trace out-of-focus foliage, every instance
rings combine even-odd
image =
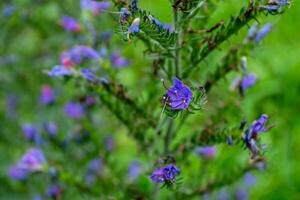
[[[59,184],[62,190],[60,199],[138,199],[199,198],[195,196],[185,196],[181,192],[190,194],[201,185],[205,191],[208,180],[214,180],[211,187],[217,189],[206,193],[203,197],[209,196],[214,199],[228,195],[234,199],[246,189],[250,199],[298,199],[300,195],[300,162],[297,154],[300,150],[299,98],[300,90],[300,36],[296,27],[300,27],[300,5],[296,0],[283,15],[272,15],[260,14],[256,19],[262,24],[271,21],[274,25],[269,35],[248,54],[248,70],[256,73],[258,80],[257,84],[248,90],[245,98],[241,98],[237,92],[230,90],[231,81],[239,75],[235,70],[212,86],[207,96],[207,102],[202,110],[184,121],[184,114],[177,116],[176,125],[181,128],[172,139],[170,147],[180,171],[180,190],[163,188],[152,183],[149,177],[160,158],[164,157],[164,136],[160,133],[168,128],[158,126],[165,119],[160,117],[163,105],[161,101],[166,90],[160,80],[161,76],[148,76],[157,72],[153,60],[159,63],[161,54],[156,54],[150,50],[133,36],[129,41],[122,36],[118,10],[113,7],[95,16],[81,10],[79,1],[69,0],[60,1],[26,0],[0,1],[0,98],[0,199],[30,199],[39,194],[45,197],[50,184]],[[215,139],[217,152],[213,159],[202,159],[194,152],[194,146],[182,150],[183,140],[190,147],[190,138],[195,138],[201,132],[209,131],[210,126],[220,128],[220,138],[224,140],[224,134],[234,136],[239,139],[241,134],[236,128],[244,117],[248,120],[248,125],[263,113],[268,113],[271,122],[275,125],[272,130],[262,135],[263,141],[267,146],[265,154],[267,166],[266,170],[253,172],[257,182],[249,187],[244,185],[244,175],[249,169],[245,166],[249,158],[249,153],[240,143],[230,146]],[[114,68],[108,58],[99,64],[106,71],[102,75],[102,86],[88,84],[80,78],[60,79],[47,76],[47,71],[59,63],[60,54],[74,46],[83,45],[96,46],[99,52],[102,46],[108,49],[108,55],[117,52],[129,60],[129,66],[124,68]],[[208,76],[224,63],[221,59],[231,47],[240,44],[247,34],[249,28],[245,25],[238,34],[231,37],[211,52],[185,82],[191,86],[206,86]],[[12,180],[8,175],[9,168],[30,148],[35,146],[42,148],[49,167],[45,173],[36,173],[25,181]],[[241,7],[247,6],[246,2],[236,0],[224,1],[209,1],[206,12],[216,9],[208,19],[199,15],[193,26],[200,26],[208,29],[240,12]],[[141,0],[138,6],[149,12],[163,23],[172,23],[172,7],[168,0]],[[70,119],[65,113],[65,105],[70,102],[84,102],[91,94],[97,103],[89,108],[88,115],[78,120]],[[65,31],[59,23],[65,14],[76,18],[83,28],[80,33]],[[101,159],[101,170],[92,186],[87,183],[89,161],[94,159]],[[46,106],[42,104],[40,98],[42,87],[49,84],[55,92],[55,103]],[[21,128],[26,123],[35,126],[42,137],[39,141],[27,141]],[[57,133],[53,138],[45,130],[45,125],[50,122],[55,122],[57,126]],[[166,58],[164,66],[170,66],[171,50],[162,48],[161,52]],[[104,43],[102,34],[108,32],[112,36],[110,44]],[[130,169],[134,163],[140,174],[133,178]],[[99,44],[95,44],[93,30],[89,23],[94,24]],[[88,62],[79,67],[97,67],[98,64]],[[190,38],[200,42],[204,37],[193,34]],[[111,89],[102,91],[107,78]],[[137,120],[128,130],[128,121],[122,119]],[[165,78],[167,87],[172,84],[168,73]],[[124,96],[105,97],[115,92]],[[182,65],[190,64],[190,59],[184,59]],[[201,138],[197,144],[205,143],[205,138]],[[146,125],[156,129],[143,130]],[[181,55],[188,55],[189,51],[184,51]],[[99,89],[97,97],[94,91]],[[127,109],[133,111],[123,113]],[[123,104],[119,103],[121,97]]]

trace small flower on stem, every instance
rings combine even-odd
[[[43,86],[42,86],[40,98],[40,102],[45,105],[48,105],[54,103],[55,99],[54,91],[53,91],[52,87],[48,86],[50,85],[45,85]]]
[[[176,176],[180,174],[180,170],[173,164],[169,164],[165,166],[160,168],[155,169],[152,173],[150,177],[151,180],[155,183],[172,183],[176,180]]]
[[[78,24],[77,20],[69,16],[64,16],[60,22],[61,26],[66,30],[74,32],[79,32],[81,31],[81,27],[79,23]]]
[[[164,96],[164,101],[166,104],[166,105],[170,107],[174,110],[180,110],[187,109],[193,97],[192,91],[191,91],[189,87],[183,84],[177,77],[173,78],[173,86],[170,88],[169,88],[167,92]]]
[[[82,118],[85,114],[85,111],[83,106],[79,103],[70,102],[68,103],[64,106],[64,111],[67,116],[74,119],[78,119]]]

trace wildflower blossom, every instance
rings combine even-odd
[[[129,28],[128,33],[131,34],[137,33],[141,30],[139,29],[140,23],[140,18],[135,18],[132,23],[130,27]]]
[[[91,0],[81,0],[81,8],[85,10],[90,11],[95,15],[97,15],[101,14],[101,13],[109,8],[110,8],[111,4],[109,1],[100,1],[102,2]]]
[[[180,174],[180,170],[173,164],[170,164],[164,167],[160,168],[154,170],[150,177],[153,182],[156,183],[172,182],[175,181],[176,177],[176,176]]]
[[[244,91],[249,88],[253,86],[254,84],[255,86],[256,80],[256,75],[254,74],[248,74],[244,76],[243,77],[240,84],[240,88]]]
[[[172,109],[177,110],[187,109],[191,101],[193,96],[192,92],[189,87],[185,85],[177,78],[173,78],[173,86],[170,88],[169,88],[167,92],[164,96],[164,100],[168,106],[170,106]]]
[[[36,141],[34,140],[38,137],[39,133],[38,129],[34,126],[32,124],[26,123],[22,125],[22,130],[24,135],[26,139],[32,141]]]
[[[216,153],[216,147],[214,146],[207,146],[205,147],[199,147],[195,149],[195,153],[207,159],[215,157]]]
[[[103,163],[102,159],[98,158],[91,160],[88,165],[88,167],[85,178],[86,182],[90,185],[94,184],[98,175],[102,172],[103,167]]]
[[[53,136],[57,135],[57,127],[56,123],[52,122],[47,122],[49,123],[44,124],[44,130],[50,135],[48,136]]]
[[[62,53],[60,59],[62,64],[67,67],[70,66],[77,64],[80,64],[83,60],[84,59],[92,59],[96,60],[100,58],[99,53],[90,47],[82,45],[78,45]]]
[[[81,31],[81,27],[79,23],[78,24],[77,20],[69,16],[63,16],[63,17],[60,23],[62,27],[66,30],[70,31],[77,32]]]
[[[255,37],[255,41],[259,42],[260,41],[271,31],[272,25],[271,23],[268,23],[262,27],[257,33]]]
[[[5,6],[4,6],[2,10],[2,14],[4,17],[8,17],[12,16],[15,11],[16,11],[16,7],[13,5],[7,5]]]
[[[242,188],[238,188],[235,194],[236,199],[239,200],[247,200],[249,195],[246,189]]]
[[[256,179],[254,175],[252,173],[248,172],[244,175],[244,181],[246,186],[251,186],[255,185],[256,181]]]
[[[24,169],[17,166],[11,166],[9,169],[8,175],[13,179],[16,180],[25,180],[27,178],[28,174],[29,173],[27,169]]]
[[[74,119],[78,119],[82,118],[85,114],[85,111],[82,105],[78,103],[70,102],[68,103],[64,106],[64,111],[67,116]]]
[[[131,16],[131,12],[126,8],[121,8],[120,13],[120,23],[122,24],[126,23],[130,16]]]
[[[138,9],[138,5],[137,7],[138,1],[139,0],[131,0],[131,8],[133,11],[137,11]]]
[[[55,97],[53,89],[48,85],[43,85],[45,86],[42,86],[40,98],[40,102],[45,105],[47,105],[51,104],[55,101]]]
[[[169,32],[174,32],[174,29],[172,25],[168,24],[164,24],[162,23],[151,15],[148,16],[148,17],[151,22],[157,26],[160,31],[165,30]]]
[[[48,197],[55,199],[59,199],[61,195],[62,191],[62,188],[58,185],[51,185],[47,188],[47,192],[46,193]]]
[[[129,65],[129,61],[126,59],[122,57],[121,56],[118,52],[113,52],[111,55],[110,60],[113,66],[117,68],[120,68],[125,67]]]
[[[259,133],[265,132],[270,128],[266,128],[265,126],[268,119],[268,116],[265,114],[263,114],[259,119],[255,120],[249,128],[245,131],[243,139],[247,147],[251,152],[252,153],[252,157],[255,157],[260,151],[262,147],[261,145],[257,143]]]
[[[131,180],[134,180],[135,179],[140,175],[141,171],[141,166],[138,162],[134,161],[129,165],[128,169],[128,173]]]
[[[261,7],[269,12],[269,13],[274,14],[279,13],[277,12],[282,12],[283,7],[286,6],[290,5],[290,1],[288,0],[271,0],[266,4],[268,5],[262,6]]]
[[[60,65],[58,65],[54,66],[48,73],[48,76],[52,77],[65,76],[69,76],[73,74],[73,71],[70,69]]]
[[[89,69],[85,68],[82,68],[81,70],[81,74],[86,80],[90,81],[94,81],[96,78],[95,74]]]

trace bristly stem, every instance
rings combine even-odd
[[[170,148],[169,148],[172,137],[173,125],[174,119],[170,118],[168,122],[168,124],[165,137],[164,142],[165,142],[164,147],[164,154],[167,155],[170,153]]]
[[[174,20],[174,24],[175,32],[177,33],[176,37],[175,50],[174,60],[175,76],[179,78],[181,77],[180,62],[181,57],[180,53],[181,33],[180,22],[179,24],[180,19],[179,14],[176,8],[174,8],[173,11]]]

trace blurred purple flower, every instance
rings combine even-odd
[[[48,85],[43,85],[41,90],[40,101],[42,104],[47,105],[51,104],[55,101],[55,97],[53,89]]]
[[[256,134],[267,131],[267,128],[265,126],[269,117],[267,116],[269,115],[263,114],[262,114],[260,118],[254,121],[251,126],[251,132],[256,135]]]
[[[83,106],[79,103],[70,102],[68,103],[64,106],[64,111],[67,116],[74,119],[78,119],[82,118],[85,114],[85,111]]]
[[[49,135],[50,136],[52,137],[57,135],[57,126],[55,122],[49,122],[45,124],[44,125],[44,129]]]
[[[2,14],[4,17],[8,17],[12,16],[16,9],[17,8],[13,5],[5,5],[2,10]]]
[[[113,52],[111,55],[110,59],[113,66],[117,68],[120,68],[125,67],[129,65],[129,61],[126,59],[122,57],[121,56],[118,52]]]
[[[272,28],[272,24],[270,23],[268,23],[264,25],[257,33],[255,37],[255,41],[259,42],[260,41],[270,32]]]
[[[273,1],[268,1],[270,2],[266,5],[261,7],[271,13],[281,12],[283,7],[286,6],[290,5],[290,1],[288,0],[271,0]]]
[[[252,173],[248,172],[244,175],[244,181],[246,186],[251,186],[255,185],[256,181],[256,179],[254,175]]]
[[[31,141],[35,141],[39,134],[39,132],[37,128],[31,124],[27,123],[26,123],[22,125],[22,130],[24,135],[27,140]]]
[[[43,200],[43,197],[40,195],[35,195],[32,200]]]
[[[101,38],[103,42],[108,43],[110,40],[112,36],[112,31],[106,31],[101,34]]]
[[[48,76],[52,77],[61,76],[69,76],[73,74],[73,71],[68,68],[65,67],[60,65],[58,65],[54,66],[48,73]]]
[[[192,92],[189,87],[183,84],[177,77],[173,78],[173,86],[170,88],[169,88],[167,92],[164,96],[164,100],[166,104],[172,108],[172,109],[177,110],[187,109],[191,101],[193,96]]]
[[[228,193],[225,189],[221,189],[219,193],[218,194],[217,200],[230,200],[231,199],[229,194]]]
[[[243,77],[240,84],[241,89],[244,91],[253,86],[254,84],[255,86],[256,80],[257,79],[255,74],[248,74],[244,76]]]
[[[174,32],[174,29],[172,25],[168,24],[166,24],[162,23],[151,15],[148,16],[148,17],[151,22],[155,25],[157,26],[157,27],[160,31],[165,30],[171,33],[172,32]]]
[[[86,68],[82,68],[81,70],[81,74],[83,77],[84,78],[89,81],[95,81],[96,77],[94,73],[89,69]]]
[[[9,172],[8,173],[11,178],[15,180],[25,180],[27,177],[28,173],[29,173],[27,169],[25,169],[21,168],[16,165],[17,166],[12,166],[9,168]]]
[[[176,176],[180,174],[180,170],[173,164],[170,164],[164,167],[155,169],[151,175],[150,178],[154,183],[162,183],[167,181],[171,181],[171,182],[175,181],[176,177]]]
[[[86,181],[88,185],[92,185],[96,182],[97,176],[99,176],[101,173],[103,169],[103,162],[101,158],[98,158],[91,160],[88,165],[87,172],[85,177],[85,181]]]
[[[85,100],[85,105],[88,106],[92,106],[96,104],[97,100],[95,97],[91,96],[87,96]]]
[[[60,198],[62,191],[61,187],[58,185],[50,185],[47,189],[47,196],[53,199],[55,199],[55,200]]]
[[[36,148],[31,148],[23,155],[17,165],[19,168],[28,170],[31,172],[38,171],[42,170],[45,164],[46,164],[46,160],[43,153],[40,149]]]
[[[128,33],[129,34],[138,33],[140,29],[139,30],[140,22],[140,18],[135,18],[129,28]]]
[[[133,161],[129,166],[128,169],[128,173],[131,180],[134,180],[135,179],[140,175],[141,171],[141,166],[137,161]]]
[[[17,117],[17,108],[18,100],[17,96],[13,94],[9,94],[6,98],[6,114],[8,118],[12,119],[16,119]]]
[[[120,13],[120,23],[122,24],[126,23],[130,16],[131,16],[131,12],[126,8],[121,8]]]
[[[247,200],[249,195],[248,196],[248,191],[247,193],[246,189],[242,188],[241,188],[237,189],[237,190],[235,194],[237,200]]]
[[[164,24],[164,29],[168,31],[169,33],[173,33],[174,31],[174,27],[170,24]]]
[[[105,147],[106,151],[110,152],[114,149],[115,145],[115,141],[113,136],[111,135],[109,135],[105,137],[104,142]]]
[[[97,15],[101,14],[101,13],[109,8],[110,8],[111,4],[109,1],[102,1],[100,2],[92,0],[81,0],[81,8],[85,10],[90,11],[95,15]]]
[[[60,22],[61,26],[66,30],[75,32],[79,32],[81,31],[81,27],[79,23],[78,24],[77,20],[69,16],[63,16],[62,20]]]
[[[214,146],[208,146],[204,147],[198,147],[195,149],[195,153],[198,155],[203,157],[204,158],[209,159],[215,157],[216,153],[216,147]]]

